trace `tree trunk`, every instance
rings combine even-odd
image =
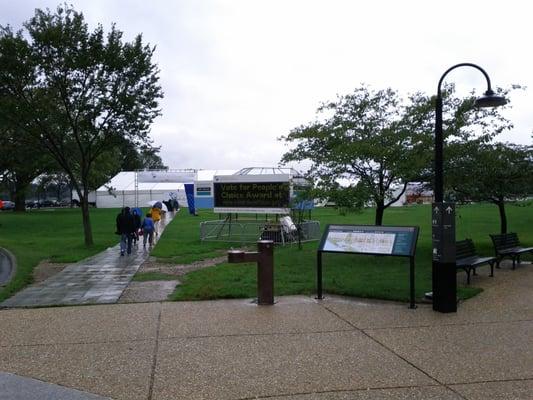
[[[498,209],[499,209],[500,221],[500,233],[504,234],[507,233],[507,219],[505,209],[505,204],[504,200],[500,199],[497,203]]]
[[[81,206],[83,224],[85,245],[89,247],[93,245],[94,243],[92,234],[92,230],[90,220],[89,208],[88,199],[88,191],[85,189],[83,194],[79,193],[78,194],[80,198],[80,208]]]
[[[376,207],[375,221],[375,225],[380,226],[382,225],[384,212],[385,211],[384,202],[383,200],[377,202]]]
[[[70,208],[73,208],[73,197],[74,185],[70,182],[68,186],[69,188],[69,192]]]
[[[26,210],[25,202],[26,200],[26,192],[28,185],[26,182],[20,182],[18,179],[15,183],[15,188],[14,193],[12,193],[13,200],[15,204],[15,208],[14,211],[21,212],[25,212]]]
[[[62,200],[62,189],[63,189],[62,185],[58,183],[56,187],[56,198],[58,202],[61,202]]]
[[[14,211],[19,212],[25,212],[26,210],[25,203],[26,197],[25,193],[17,190],[13,195],[13,200],[15,204],[15,208]]]

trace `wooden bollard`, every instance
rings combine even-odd
[[[257,242],[258,252],[246,252],[238,250],[232,250],[228,251],[228,263],[236,263],[257,262],[257,301],[259,305],[274,305],[274,275],[273,256],[274,242],[270,240],[261,240]]]

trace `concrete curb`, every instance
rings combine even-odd
[[[0,247],[0,287],[2,287],[9,283],[15,275],[16,271],[16,267],[17,265],[15,256],[11,252],[6,249]]]
[[[0,372],[0,386],[4,390],[0,399],[21,400],[112,400],[109,398],[96,395],[78,390],[30,378],[17,375],[12,373]]]

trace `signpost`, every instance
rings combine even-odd
[[[345,253],[375,255],[405,257],[410,258],[410,308],[416,308],[415,302],[414,261],[419,230],[419,227],[379,226],[357,225],[328,225],[322,237],[317,254],[317,298],[322,300],[322,253]]]
[[[438,311],[447,312],[456,312],[457,308],[456,291],[456,262],[455,239],[455,203],[436,202],[432,204],[432,236],[433,282],[432,286],[433,308]]]

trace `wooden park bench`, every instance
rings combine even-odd
[[[530,252],[533,253],[533,247],[522,247],[518,238],[517,233],[506,233],[502,234],[491,234],[490,236],[494,245],[496,255],[497,259],[497,269],[501,261],[506,257],[512,259],[512,269],[516,269],[515,268],[516,263],[520,263],[520,257],[522,254]]]
[[[470,274],[472,270],[474,275],[476,275],[476,268],[487,263],[491,268],[491,272],[490,276],[494,277],[494,265],[497,261],[496,257],[481,257],[477,255],[473,241],[470,238],[456,242],[456,265],[457,269],[463,269],[467,274],[467,284],[470,284]]]

